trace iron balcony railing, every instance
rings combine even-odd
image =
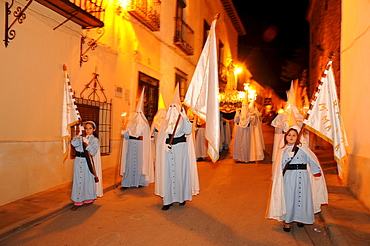
[[[131,0],[129,5],[126,11],[141,23],[147,27],[152,31],[159,31],[160,29],[160,10],[161,4],[160,0]]]
[[[88,13],[100,20],[102,20],[102,14],[104,11],[103,5],[105,1],[110,1],[108,0],[69,0],[69,1]]]
[[[179,17],[175,17],[175,29],[174,44],[181,49],[184,53],[188,55],[192,55],[194,54],[194,50],[193,46],[194,42],[194,32],[185,22],[182,18]]]
[[[109,0],[36,0],[36,1],[54,11],[67,18],[65,22],[70,20],[82,26],[82,28],[95,28],[104,26],[104,14],[106,5]]]

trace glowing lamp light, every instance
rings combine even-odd
[[[244,83],[244,89],[245,91],[249,90],[249,83]]]
[[[242,68],[236,67],[235,69],[235,73],[238,74],[240,74],[242,72]]]
[[[252,89],[249,89],[248,92],[248,98],[252,100],[256,100],[256,95],[257,97],[256,93],[256,90]]]
[[[284,108],[283,110],[282,108],[278,110],[278,114],[280,114],[284,113]]]
[[[238,97],[241,101],[242,100],[245,98],[245,92],[243,91],[238,91]]]
[[[128,0],[118,0],[117,3],[117,5],[124,9],[128,8],[126,7],[130,5],[130,1]]]

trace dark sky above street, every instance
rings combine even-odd
[[[295,50],[303,46],[308,47],[309,41],[309,25],[305,18],[308,5],[308,0],[254,0],[250,1],[246,0],[232,0],[241,19],[247,34],[239,37],[239,55],[238,60],[250,70],[255,80],[262,85],[270,85],[279,95],[285,99],[285,91],[290,87],[290,82],[285,82],[280,79],[281,69],[286,59],[291,59]]]

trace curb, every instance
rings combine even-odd
[[[49,209],[43,211],[33,216],[13,224],[1,230],[0,231],[0,242],[10,237],[31,227],[39,224],[46,220],[51,218],[69,209],[74,205],[70,203],[64,203]]]
[[[31,227],[39,224],[59,214],[72,208],[73,204],[73,203],[69,202],[65,202],[58,205],[52,208],[43,211],[28,218],[18,222],[10,225],[7,227],[0,230],[0,242],[10,237],[27,229]],[[106,188],[102,191],[106,192],[113,189],[117,188],[119,186],[114,184]]]
[[[331,240],[335,246],[349,246],[349,244],[348,242],[343,235],[340,229],[331,215],[329,210],[327,206],[321,206],[321,212],[320,214],[322,218],[329,233]]]

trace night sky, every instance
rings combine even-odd
[[[284,99],[286,99],[285,91],[289,89],[290,85],[290,81],[283,81],[281,78],[282,65],[285,64],[285,60],[292,58],[295,50],[304,47],[308,49],[309,39],[309,23],[305,19],[309,0],[232,0],[242,21],[247,34],[239,37],[239,49],[238,60],[251,71],[254,79],[262,85],[269,85]]]

